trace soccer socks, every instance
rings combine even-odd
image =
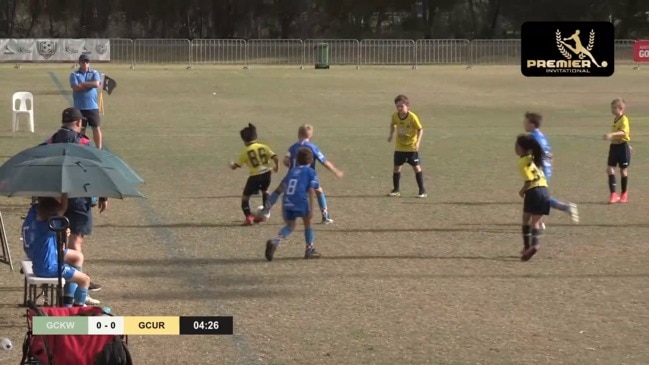
[[[242,199],[241,203],[241,207],[245,217],[247,218],[247,217],[251,215],[251,211],[249,201],[248,199]]]
[[[533,247],[537,246],[540,242],[540,238],[541,234],[539,229],[531,229],[531,234],[530,245]]]
[[[612,194],[616,192],[616,179],[615,174],[612,174],[608,175],[608,182],[610,193]]]
[[[64,297],[74,297],[76,291],[79,284],[66,280],[66,283],[64,287]],[[80,267],[73,266],[76,271],[82,272],[82,268]]]
[[[628,176],[621,176],[621,192],[622,194],[626,193],[628,184]]]
[[[422,171],[415,173],[416,180],[419,190],[420,194],[425,192],[425,190],[423,180],[423,173]]]
[[[399,188],[400,182],[400,177],[401,173],[399,172],[395,173],[393,173],[393,191],[398,192],[400,187]]]
[[[262,192],[262,200],[264,208],[266,206],[269,195],[267,191],[263,191],[265,192]]]
[[[267,208],[270,209],[279,199],[280,195],[281,194],[276,191],[273,191],[269,196],[267,199],[267,204],[268,202]]]
[[[294,229],[287,225],[282,228],[278,234],[278,235],[273,241],[274,244],[279,245],[283,239],[284,239],[290,235]]]
[[[317,198],[318,204],[323,215],[326,215],[327,211],[328,211],[327,206],[326,198],[324,192],[318,192],[317,194]]]
[[[551,197],[550,200],[550,204],[553,209],[556,209],[564,212],[569,210],[569,205],[565,203],[559,201],[555,198]]]
[[[75,292],[74,299],[74,304],[77,305],[84,305],[86,302],[88,294],[88,288],[78,287]]]
[[[304,233],[305,241],[307,248],[313,245],[314,237],[314,231],[312,227],[308,227],[310,228],[305,228]]]
[[[522,228],[522,234],[523,238],[524,248],[527,249],[530,247],[531,233],[531,226],[529,225],[523,225]]]

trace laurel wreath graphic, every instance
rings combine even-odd
[[[589,34],[589,40],[588,44],[586,48],[589,52],[590,51],[593,49],[595,40],[595,31],[593,30],[591,30]],[[584,59],[586,56],[585,54],[581,53],[579,56],[580,59]]]
[[[572,56],[569,52],[565,50],[564,46],[562,43],[562,37],[561,32],[558,28],[555,34],[556,42],[558,49],[563,56],[567,59],[571,59],[573,57]]]

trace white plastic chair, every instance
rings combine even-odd
[[[30,132],[34,133],[34,99],[32,93],[28,92],[17,92],[13,94],[12,101],[13,118],[12,123],[12,131],[14,132],[18,131],[19,127],[19,117],[21,114],[25,114],[29,116],[29,128]]]

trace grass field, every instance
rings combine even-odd
[[[111,200],[108,212],[96,216],[95,231],[85,245],[86,271],[106,288],[94,296],[118,315],[234,315],[235,336],[130,336],[130,348],[138,364],[649,364],[649,269],[647,261],[649,190],[649,109],[646,70],[618,69],[612,78],[523,78],[518,67],[464,67],[333,69],[326,71],[271,68],[245,70],[204,68],[184,70],[101,68],[120,83],[114,94],[108,98],[104,125],[106,144],[144,176],[147,199]],[[282,226],[278,210],[267,224],[243,228],[239,197],[247,173],[229,170],[227,164],[243,147],[237,132],[249,122],[257,124],[261,138],[281,155],[296,138],[297,127],[306,121],[316,126],[314,141],[346,175],[341,181],[319,168],[335,224],[316,227],[316,243],[323,259],[304,261],[301,228],[277,251],[276,260],[268,264],[263,257],[264,242]],[[555,148],[555,172],[550,189],[556,197],[580,204],[581,225],[572,225],[568,216],[554,211],[549,220],[542,251],[528,263],[519,262],[521,199],[516,195],[521,185],[513,147],[515,136],[522,132],[522,114],[529,109],[545,114],[544,130]],[[0,115],[5,116],[0,136],[0,156],[4,159],[43,140],[58,128],[61,110],[69,105],[68,69],[29,66],[21,69],[0,68]],[[393,145],[386,141],[395,94],[407,93],[425,128],[421,154],[429,199],[415,199],[416,187],[413,171],[404,169],[401,198],[390,198]],[[630,171],[630,203],[608,206],[605,167],[608,144],[599,139],[612,124],[609,102],[618,95],[627,99],[635,153]],[[0,337],[11,337],[17,349],[0,353],[0,364],[18,364],[25,328],[21,275],[4,266],[0,268]],[[31,90],[36,96],[36,134],[11,134],[9,101],[12,91]],[[23,257],[18,236],[28,199],[1,199],[0,203],[15,261]]]

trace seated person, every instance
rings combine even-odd
[[[58,277],[58,257],[56,233],[49,228],[48,218],[63,215],[64,207],[57,199],[49,197],[39,197],[36,204],[32,205],[24,221],[22,228],[24,251],[32,262],[34,274],[39,277]],[[73,306],[83,306],[86,302],[90,280],[89,276],[81,271],[84,258],[82,252],[66,249],[64,253],[64,264],[62,270],[62,277],[67,281],[64,290],[64,305],[68,307]],[[68,228],[66,235],[71,234]]]

